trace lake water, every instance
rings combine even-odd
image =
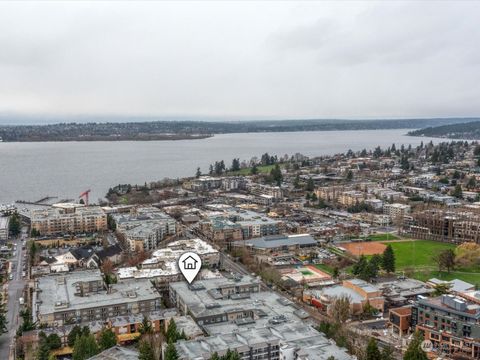
[[[228,167],[235,156],[245,161],[266,152],[280,156],[300,153],[310,156],[314,156],[344,152],[348,150],[372,149],[379,145],[384,148],[393,144],[418,145],[422,141],[427,142],[432,140],[436,143],[443,139],[409,137],[404,135],[408,130],[390,130],[294,132],[282,133],[251,133],[216,135],[212,138],[197,140],[130,142],[62,142],[0,143],[0,204],[11,203],[17,200],[37,200],[45,196],[56,196],[60,199],[76,199],[81,192],[91,188],[90,200],[95,202],[104,196],[109,187],[121,183],[141,184],[167,177],[178,177],[193,176],[198,165],[206,173],[209,164],[217,160],[224,160]]]

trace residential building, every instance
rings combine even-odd
[[[7,241],[9,236],[9,217],[6,217],[0,216],[0,241]]]
[[[44,236],[63,234],[93,233],[107,230],[107,216],[101,208],[92,206],[88,207],[79,206],[69,207],[64,206],[62,207],[53,207],[45,209],[32,210],[29,215],[31,227]]]
[[[170,243],[164,248],[154,251],[151,258],[145,260],[140,266],[140,268],[134,267],[120,268],[118,271],[118,277],[121,279],[148,279],[154,281],[157,286],[168,286],[168,283],[182,280],[182,276],[177,263],[179,257],[186,252],[194,252],[198,254],[202,260],[202,266],[206,268],[211,267],[216,267],[220,260],[220,256],[219,252],[206,242],[198,238],[194,239],[180,240]]]
[[[167,237],[176,234],[176,221],[164,212],[157,208],[153,207],[142,207],[136,209],[128,214],[118,213],[111,215],[115,221],[117,226],[117,230],[124,235],[129,245],[130,251],[141,251],[139,250],[149,251],[154,250],[160,247],[160,243]]]
[[[478,359],[480,355],[480,304],[469,300],[463,297],[452,295],[444,295],[434,298],[423,298],[418,300],[412,308],[411,322],[413,328],[423,333],[425,340],[430,340],[433,344],[433,348],[437,355],[458,356],[465,358]]]
[[[394,308],[389,310],[389,321],[388,325],[391,327],[391,331],[395,334],[399,336],[408,335],[410,331],[411,319],[411,307],[406,306],[404,307]]]
[[[160,308],[161,297],[149,280],[140,279],[120,281],[107,287],[99,270],[82,270],[59,275],[49,275],[38,278],[35,282],[32,304],[32,313],[34,321],[50,325],[60,325],[73,322],[78,323],[97,320],[105,320],[112,317],[140,314],[147,314]]]
[[[411,209],[409,205],[402,204],[398,203],[395,203],[391,204],[384,204],[383,209],[383,213],[391,218],[393,222],[403,221],[403,217],[408,214],[409,214]]]

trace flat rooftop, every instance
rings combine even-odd
[[[133,303],[131,302],[154,300],[159,299],[160,295],[154,288],[149,280],[124,280],[112,285],[112,292],[108,294],[106,290],[102,290],[97,293],[91,293],[87,296],[82,297],[75,294],[77,282],[85,282],[103,280],[99,270],[85,270],[83,271],[75,271],[70,273],[59,275],[58,274],[45,276],[39,278],[36,288],[36,301],[38,305],[38,315],[55,313],[61,311],[68,311],[111,306],[112,304]]]
[[[287,246],[313,246],[317,245],[317,241],[309,234],[299,234],[297,235],[278,235],[266,236],[243,241],[241,243],[255,248],[264,249],[275,248]]]

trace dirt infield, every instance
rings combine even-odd
[[[362,255],[367,255],[382,254],[386,247],[387,246],[379,242],[353,242],[349,243],[344,243],[339,246],[345,249],[350,253],[357,256]]]

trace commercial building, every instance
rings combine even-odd
[[[314,247],[318,245],[317,241],[309,234],[297,234],[293,235],[273,235],[241,241],[232,242],[232,246],[239,247],[246,247],[255,252],[267,253],[285,251],[292,251],[303,248]]]
[[[176,221],[171,217],[157,208],[153,207],[142,207],[134,210],[127,214],[119,213],[111,215],[117,226],[117,230],[124,235],[129,245],[130,251],[138,251],[142,250],[149,251],[157,249],[162,241],[168,236],[176,234]]]
[[[479,302],[474,302],[462,297],[451,295],[441,295],[443,296],[432,298],[425,298],[418,300],[412,308],[411,322],[414,329],[421,331],[424,335],[425,340],[431,340],[434,350],[439,355],[460,356],[464,358],[478,359],[480,356],[480,306]],[[480,292],[474,297],[480,299]]]
[[[171,282],[180,281],[182,277],[177,263],[178,259],[183,253],[191,251],[197,253],[202,260],[202,267],[216,266],[220,260],[220,253],[209,244],[202,240],[198,239],[179,240],[168,244],[165,248],[159,249],[152,253],[152,257],[144,261],[139,268],[133,267],[120,268],[118,271],[118,277],[121,279],[148,279],[154,281],[157,286],[164,286]]]
[[[29,217],[32,231],[34,229],[42,235],[50,236],[51,235],[66,234],[91,233],[103,231],[107,231],[107,216],[100,207],[67,206],[65,204],[61,207],[53,207],[45,209],[33,210],[30,212]]]
[[[352,279],[350,280],[344,280],[342,284],[323,288],[322,290],[311,289],[305,290],[303,294],[303,301],[323,310],[327,312],[329,307],[337,298],[345,296],[350,298],[350,311],[352,315],[357,315],[362,314],[367,303],[381,312],[383,312],[385,300],[380,289],[379,288],[360,279]]]
[[[58,325],[74,322],[78,323],[97,320],[104,320],[118,316],[141,314],[147,314],[160,308],[161,298],[149,280],[136,279],[123,281],[107,286],[104,282],[102,275],[99,270],[84,270],[58,275],[49,275],[38,278],[35,282],[32,304],[32,313],[34,321],[38,321],[43,324]]]
[[[8,240],[9,232],[9,217],[4,217],[0,216],[0,241],[4,241]]]

